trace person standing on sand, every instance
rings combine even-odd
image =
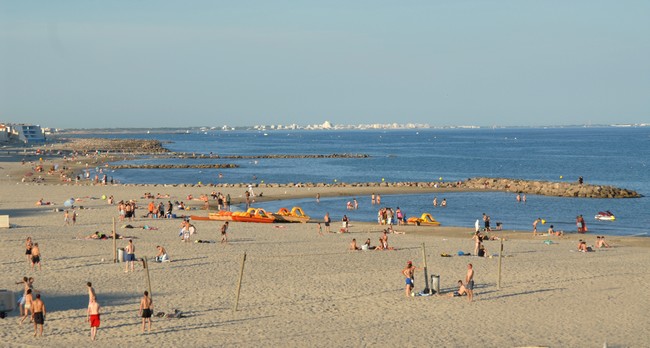
[[[38,265],[39,272],[41,269],[41,255],[39,245],[38,243],[34,243],[34,244],[31,251],[31,269],[34,270],[34,267],[37,263]]]
[[[342,227],[341,231],[342,233],[346,233],[349,232],[349,218],[344,213],[344,215],[341,221],[342,221]]]
[[[225,221],[221,228],[221,237],[222,235],[221,243],[227,243],[227,230],[229,225],[229,221]]]
[[[474,274],[473,266],[470,262],[467,267],[467,272],[465,280],[465,286],[467,290],[468,298],[468,302],[472,302],[473,298],[474,278],[473,280]]]
[[[542,219],[538,217],[533,223],[533,236],[537,236],[537,227],[538,223],[542,221]]]
[[[153,312],[153,305],[152,300],[149,296],[148,291],[144,291],[144,295],[140,303],[139,313],[142,318],[142,332],[145,333],[145,324],[148,323],[148,331],[151,331],[151,319]]]
[[[40,294],[36,294],[36,299],[32,301],[32,319],[34,323],[34,337],[36,337],[40,330],[40,336],[42,337],[43,333],[43,329],[46,312],[46,308],[44,303],[41,299]]]
[[[31,237],[28,236],[26,240],[25,247],[26,245],[26,251],[25,253],[28,263],[31,263],[31,257],[33,245]]]
[[[76,225],[76,222],[78,214],[77,215],[76,210],[73,210],[71,215],[72,223],[73,226]]]
[[[329,215],[329,213],[326,213],[324,217],[324,221],[325,227],[326,232],[329,233],[331,232],[330,227],[331,219]]]
[[[412,261],[408,261],[406,266],[402,271],[403,276],[404,274],[405,280],[405,294],[407,297],[412,295],[412,292],[414,288],[414,272],[416,268],[412,263]]]
[[[135,256],[135,247],[134,247],[132,239],[129,239],[128,244],[125,248],[126,256],[125,261],[125,273],[128,273],[129,265],[130,264],[131,271],[133,272],[134,270],[134,264],[136,259]]]
[[[93,297],[90,302],[88,307],[87,314],[87,322],[89,322],[91,327],[90,334],[91,340],[95,340],[96,335],[98,328],[100,325],[100,307],[95,298]]]
[[[70,220],[69,211],[67,210],[65,210],[64,215],[64,224],[65,226],[69,226],[70,224]]]
[[[317,229],[319,236],[323,236],[322,227],[320,222],[318,222],[317,225]]]

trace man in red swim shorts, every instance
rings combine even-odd
[[[91,340],[95,341],[97,330],[100,325],[100,312],[99,314],[100,307],[98,303],[96,302],[96,298],[92,297],[89,304],[88,309],[88,313],[87,320],[90,324],[91,330]]]

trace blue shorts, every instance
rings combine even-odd
[[[413,282],[411,278],[406,278],[405,281],[406,285],[409,285],[414,286]]]
[[[470,281],[469,281],[466,287],[469,290],[473,290],[474,286],[474,281],[472,280]]]
[[[136,261],[135,255],[133,254],[126,254],[125,259],[125,261],[129,262],[130,261]]]

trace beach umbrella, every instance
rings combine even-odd
[[[64,206],[67,207],[72,207],[75,201],[74,198],[71,198],[69,199],[64,202]]]

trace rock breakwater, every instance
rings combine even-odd
[[[638,193],[631,190],[605,185],[581,184],[577,182],[562,182],[540,181],[523,180],[500,178],[480,178],[472,178],[463,182],[463,186],[468,189],[505,191],[507,192],[533,194],[549,196],[570,197],[597,198],[638,198],[642,196]]]
[[[451,192],[455,189],[467,191],[499,191],[563,197],[606,198],[638,198],[643,196],[631,190],[601,185],[593,185],[562,182],[534,181],[529,180],[484,178],[471,178],[466,181],[452,182],[371,182],[349,183],[340,182],[334,183],[256,183],[182,184],[166,184],[160,186],[206,187],[235,188],[241,188],[245,189],[250,185],[256,188],[291,188],[295,187],[318,188],[374,188],[378,189],[385,188],[418,188],[430,190],[443,189]],[[143,183],[136,186],[149,186]]]
[[[188,165],[184,164],[180,165],[164,164],[150,164],[139,165],[131,164],[125,164],[123,165],[114,165],[109,167],[112,169],[211,169],[234,168],[238,168],[239,166],[235,164],[206,164]]]

